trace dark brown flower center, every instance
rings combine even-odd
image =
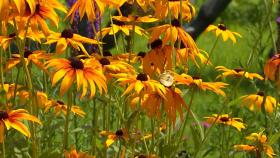
[[[171,21],[171,25],[176,27],[180,27],[181,25],[180,26],[180,21],[176,19],[174,19]]]
[[[226,26],[223,24],[218,24],[218,27],[219,29],[224,31],[227,30]]]
[[[0,111],[0,120],[3,120],[9,118],[9,116],[7,112],[5,111]]]
[[[241,68],[235,68],[234,71],[238,73],[238,72],[245,71]]]
[[[272,61],[278,59],[280,59],[280,54],[276,54],[274,55],[273,55],[271,59]]]
[[[225,122],[229,121],[229,118],[228,117],[222,117],[219,119],[223,122]]]
[[[16,33],[12,33],[8,35],[10,38],[14,38],[16,35]]]
[[[115,132],[116,136],[121,137],[122,137],[124,133],[123,132],[120,128],[119,130],[118,130]]]
[[[261,91],[257,93],[257,95],[262,96],[264,96],[264,92]]]
[[[151,48],[153,49],[158,48],[162,46],[162,40],[158,39],[154,41],[151,43]]]
[[[112,56],[111,52],[109,51],[105,51],[103,52],[103,56],[106,56],[104,57],[108,56]]]
[[[66,38],[73,38],[73,31],[70,29],[64,29],[62,33],[61,32],[61,37]]]
[[[198,76],[193,76],[192,78],[195,80],[197,80],[202,79]]]
[[[28,58],[32,53],[33,55],[33,52],[29,50],[26,50],[24,53],[24,58]]]
[[[40,4],[37,4],[35,9],[35,13],[39,13],[40,11]]]
[[[117,20],[113,20],[113,24],[120,26],[126,25],[125,24],[125,23],[121,21]]]
[[[62,105],[66,105],[65,104],[63,101],[59,100],[57,100],[57,103]]]
[[[142,81],[147,81],[148,79],[148,78],[147,74],[143,73],[139,73],[141,74],[138,74],[136,79]]]
[[[105,65],[110,65],[110,61],[106,58],[101,58],[99,61],[101,65],[102,63],[103,67]]]
[[[136,55],[143,58],[144,58],[146,54],[145,52],[140,52]]]
[[[70,61],[70,65],[75,69],[83,69],[84,67],[84,66],[83,62],[79,59],[75,57],[70,57],[68,60]]]

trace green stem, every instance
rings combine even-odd
[[[0,74],[1,86],[4,87],[4,78],[3,65],[4,65],[3,60],[3,51],[1,48],[0,53]]]
[[[95,156],[96,154],[96,135],[98,127],[97,126],[97,118],[98,120],[97,114],[96,101],[97,100],[93,99],[93,108],[92,117],[93,117],[92,121],[92,125],[93,129],[92,128],[93,132],[92,130],[93,134],[92,150],[92,152]]]
[[[190,111],[191,113],[191,108],[193,101],[195,93],[195,88],[193,87],[192,89],[190,101],[188,107],[189,105],[189,110],[186,115],[186,117],[184,121],[183,126],[181,126],[181,132],[179,138],[177,142],[181,142],[184,134],[187,123],[187,122],[189,115]],[[180,143],[177,143],[177,145],[175,149],[177,149],[173,151],[176,151],[178,148]]]
[[[5,144],[5,140],[3,138],[2,147],[2,157],[5,158],[6,153]]]
[[[209,55],[206,61],[206,62],[200,72],[200,74],[204,74],[203,73],[207,65],[211,58],[214,53],[213,53],[215,48],[216,48],[218,41],[219,38],[217,37],[215,40],[215,41],[209,53]]]
[[[63,147],[63,151],[66,150],[67,150],[68,146],[68,135],[69,123],[70,113],[72,105],[72,92],[73,91],[69,90],[68,94],[67,98],[68,96],[67,104],[66,119],[64,129],[64,136]]]
[[[114,31],[113,26],[114,24],[112,18],[111,11],[109,8],[110,14],[110,20],[113,33],[114,40],[117,51],[119,54],[119,47],[118,47],[116,35]]]

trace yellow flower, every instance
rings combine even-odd
[[[125,129],[120,129],[115,132],[103,131],[100,132],[101,137],[102,136],[107,136],[107,139],[105,143],[106,147],[108,147],[112,145],[115,141],[120,140],[128,141],[129,139],[129,135],[127,130]]]
[[[65,13],[67,12],[66,8],[56,0],[39,0],[37,4],[36,3],[35,11],[30,13],[28,16],[28,18],[30,21],[30,26],[32,29],[33,30],[38,30],[38,23],[45,35],[49,35],[50,31],[46,21],[46,19],[49,19],[52,24],[58,28],[59,22],[59,17],[55,11],[55,9],[62,11]]]
[[[8,101],[13,97],[14,97],[15,90],[16,86],[15,88],[16,84],[14,83],[4,83],[3,88],[1,84],[0,86],[0,90],[4,90],[6,94],[6,100]],[[18,89],[22,87],[23,86],[18,84],[17,87],[16,96],[19,92],[18,91]]]
[[[196,45],[196,44],[190,35],[182,28],[181,28],[179,20],[176,19],[172,20],[171,25],[169,24],[158,26],[148,29],[151,31],[151,35],[149,41],[151,42],[157,40],[162,35],[163,46],[164,44],[165,46],[167,42],[170,41],[173,43],[174,43],[178,40],[182,41],[183,45],[184,43],[185,48],[188,48],[188,50],[193,52],[195,54],[199,54],[199,51]]]
[[[47,67],[53,67],[54,69],[54,73],[53,73],[51,82],[53,87],[58,81],[62,79],[62,80],[60,88],[60,95],[62,96],[72,85],[76,80],[77,86],[77,90],[79,91],[82,87],[82,93],[80,97],[83,98],[87,93],[89,87],[90,91],[90,98],[92,98],[95,94],[96,88],[96,84],[101,94],[104,92],[107,93],[106,77],[104,75],[102,71],[102,68],[98,61],[97,61],[93,58],[83,60],[75,57],[70,57],[72,58],[64,59],[65,58],[57,59],[52,59],[48,61],[47,62]]]
[[[258,92],[257,94],[253,94],[247,95],[241,97],[242,101],[242,104],[248,106],[251,111],[253,111],[256,106],[258,110],[261,110],[263,102],[264,96],[264,92]],[[276,106],[276,99],[274,97],[270,96],[266,96],[266,98],[264,104],[264,108],[268,113],[272,113],[274,109]]]
[[[63,101],[57,100],[58,101],[52,100],[48,100],[48,101],[44,106],[44,111],[47,112],[52,108],[54,109],[56,117],[57,116],[61,113],[62,112],[65,116],[67,112],[67,108],[68,104],[67,106]],[[83,117],[87,114],[78,106],[74,105],[72,105],[70,111],[75,115],[77,115],[81,117]]]
[[[261,133],[251,133],[248,137],[247,135],[246,139],[251,141],[255,144],[251,145],[246,145],[242,144],[240,145],[235,145],[234,148],[238,150],[241,150],[249,152],[255,152],[258,158],[264,152],[268,157],[272,158],[276,155],[273,150],[273,149],[268,142],[267,136],[264,133],[263,135],[263,131],[259,132]]]
[[[145,111],[149,117],[154,117],[161,118],[162,114],[161,115],[161,110],[162,108],[165,112],[168,118],[172,123],[174,125],[175,125],[177,113],[179,114],[181,120],[183,120],[183,109],[189,110],[188,109],[188,107],[181,96],[181,91],[177,88],[166,88],[166,91],[163,97],[158,94],[154,93],[146,94],[141,98],[138,96],[134,97],[131,99],[131,103],[132,107],[135,107],[140,101],[141,108],[145,110]],[[161,105],[163,106],[161,109]]]
[[[29,138],[31,135],[28,129],[21,121],[22,120],[27,120],[35,122],[41,124],[40,120],[34,116],[30,115],[26,110],[22,109],[16,109],[18,110],[4,111],[0,110],[0,142],[2,143],[4,139],[5,126],[6,127],[8,131],[11,128],[13,128],[17,130],[27,137]]]
[[[97,158],[95,156],[91,156],[83,152],[77,152],[77,151],[72,145],[71,150],[70,152],[66,151],[64,151],[64,154],[65,158]]]
[[[113,76],[117,78],[117,82],[120,82],[120,85],[123,86],[128,84],[128,85],[127,89],[123,92],[122,96],[126,95],[134,89],[135,92],[140,96],[145,93],[156,93],[164,97],[164,95],[166,91],[165,87],[157,81],[155,80],[150,79],[150,78],[147,74],[143,73],[139,73],[138,75],[132,75],[124,73],[120,73]]]
[[[213,115],[209,117],[205,117],[207,122],[213,124],[217,123],[218,124],[222,124],[234,127],[239,131],[246,128],[244,127],[247,126],[243,123],[241,118],[232,118],[228,116],[230,115],[226,114],[220,114],[222,115],[215,114],[211,114]]]
[[[43,92],[37,91],[35,95],[36,95],[36,104],[40,107],[42,108],[43,107],[47,104],[48,100],[48,98],[47,94],[46,94]],[[30,93],[24,90],[21,90],[18,95],[20,99],[20,103],[22,104],[26,104],[29,99],[30,95],[28,94]]]
[[[158,19],[162,19],[166,17],[167,17],[168,13],[169,8],[170,9],[170,13],[174,18],[179,19],[180,17],[180,0],[159,0],[155,2],[155,17],[160,18]],[[183,20],[185,20],[189,21],[194,17],[195,13],[195,9],[189,1],[190,0],[182,0],[182,15]]]
[[[264,72],[266,77],[267,78],[271,80],[276,81],[279,86],[280,82],[280,75],[279,70],[280,72],[279,68],[280,60],[280,54],[277,54],[272,57],[272,58],[267,61],[264,68]]]
[[[80,19],[81,21],[85,14],[87,15],[87,19],[92,22],[94,20],[97,18],[96,12],[97,8],[100,14],[99,16],[102,16],[104,12],[105,6],[105,4],[103,4],[102,0],[77,0],[73,6],[71,8],[66,16],[66,18],[70,17],[70,22],[72,23],[76,12],[78,11]]]
[[[208,32],[213,31],[216,35],[218,37],[221,35],[224,41],[227,41],[229,39],[233,41],[233,43],[236,43],[236,37],[234,36],[242,37],[239,33],[228,30],[224,24],[218,24],[218,26],[213,25],[209,25],[206,30]]]
[[[166,70],[171,70],[172,68],[172,46],[162,46],[162,42],[159,38],[158,40],[156,40],[151,43],[151,47],[152,49],[147,53],[145,55],[143,59],[143,71],[150,76],[153,76],[161,73],[165,71]]]
[[[201,78],[197,77],[192,77],[188,75],[183,73],[184,74],[179,75],[175,75],[175,81],[177,81],[177,84],[183,84],[189,86],[195,86],[204,91],[207,90],[213,91],[215,93],[220,95],[225,96],[225,93],[221,89],[226,87],[228,84],[221,82],[204,82]]]
[[[113,20],[113,24],[111,24],[111,27],[103,28],[100,33],[99,31],[96,36],[99,37],[101,34],[102,36],[103,37],[108,34],[111,35],[117,34],[120,30],[122,32],[127,36],[129,36],[131,31],[135,31],[135,33],[141,36],[145,36],[145,38],[148,34],[144,29],[136,25],[135,25],[133,30],[133,25],[128,25],[121,21],[115,20]]]
[[[5,50],[6,50],[12,41],[15,40],[16,36],[15,32],[14,34],[13,32],[12,34],[0,36],[0,46]]]
[[[154,18],[151,16],[150,15],[141,17],[137,16],[128,15],[127,17],[123,16],[113,16],[112,18],[118,21],[125,22],[130,22],[143,23],[147,23],[159,21],[158,20],[157,18]]]
[[[30,65],[28,64],[32,63],[40,69],[48,73],[48,71],[46,70],[42,61],[44,60],[48,60],[50,58],[50,54],[46,54],[45,51],[39,50],[32,51],[28,50],[25,50],[24,54],[24,58],[26,65]],[[20,56],[19,54],[12,54],[12,58],[8,59],[6,66],[5,72],[11,69],[20,63],[21,63]]]
[[[263,77],[256,73],[251,73],[247,72],[240,68],[232,69],[232,70],[227,68],[223,66],[218,66],[217,65],[216,70],[224,72],[220,75],[216,77],[219,78],[223,78],[229,76],[234,76],[241,77],[245,76],[243,77],[253,80],[253,78],[256,78],[261,80],[265,79]]]
[[[81,51],[87,55],[88,55],[88,53],[84,47],[82,43],[94,44],[98,44],[98,42],[96,40],[84,37],[77,34],[74,34],[72,30],[70,29],[65,29],[61,32],[63,33],[51,33],[47,38],[47,42],[44,44],[49,44],[56,43],[56,53],[58,54],[62,54],[66,49],[69,43],[74,49],[75,49],[79,51],[81,50]]]

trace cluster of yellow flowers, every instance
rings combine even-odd
[[[112,88],[121,87],[123,101],[128,103],[135,112],[142,110],[150,117],[160,118],[166,116],[171,127],[175,127],[178,115],[181,121],[186,121],[185,112],[191,112],[191,104],[186,104],[183,95],[182,89],[210,91],[223,97],[228,96],[224,90],[229,84],[218,81],[207,82],[201,78],[201,74],[192,76],[188,72],[190,62],[203,72],[203,66],[212,64],[207,53],[199,49],[193,39],[182,27],[182,22],[188,22],[195,16],[195,7],[187,0],[77,0],[71,8],[67,8],[57,0],[0,0],[0,70],[1,88],[6,94],[6,107],[1,107],[0,116],[0,143],[4,141],[4,130],[12,127],[28,137],[32,136],[28,129],[20,120],[28,120],[42,124],[39,120],[38,109],[42,108],[45,113],[53,109],[57,117],[62,111],[68,123],[70,111],[81,117],[87,115],[80,106],[74,105],[73,100],[92,100],[97,96],[105,96],[112,92]],[[145,53],[134,53],[132,48],[125,52],[113,54],[104,52],[103,43],[103,37],[111,35],[115,37],[118,33],[134,38],[135,34],[148,39],[149,51]],[[242,105],[247,105],[251,110],[264,108],[268,113],[272,113],[277,104],[276,99],[261,91],[256,94],[242,96]],[[77,13],[81,21],[85,17],[92,25],[96,35],[92,38],[84,37],[67,27],[59,32],[63,18],[59,17],[62,13],[66,14],[64,20],[72,24]],[[223,79],[230,76],[254,80],[265,80],[262,76],[256,73],[250,73],[241,68],[231,69],[217,65],[216,70],[221,72],[216,79]],[[266,141],[266,136],[260,133],[251,135],[248,139],[262,144],[262,149],[258,146],[238,145],[234,147],[243,150],[259,152],[265,151],[270,158],[274,156],[273,150]],[[247,127],[240,118],[232,118],[227,114],[214,114],[206,118],[207,122],[213,124],[217,123],[235,127],[239,131]],[[264,71],[266,78],[275,81],[278,86],[280,82],[279,69],[280,55],[278,54],[270,59],[265,66]],[[205,30],[214,32],[217,38],[222,37],[223,41],[231,40],[234,44],[238,41],[235,37],[242,37],[239,33],[228,30],[224,23],[217,26],[211,25]],[[108,148],[117,138],[126,141],[134,134],[126,126],[114,132],[103,131],[99,134],[109,137],[105,143]],[[93,23],[104,15],[107,9],[117,11],[119,16],[110,16],[110,26],[96,31]],[[129,15],[124,17],[120,7],[126,3],[141,8],[143,16],[139,16],[136,11]],[[38,88],[34,85],[36,79],[31,65],[36,66],[43,76],[45,84]],[[24,69],[24,81],[22,85],[18,84],[18,79],[14,82],[9,75],[16,70]],[[16,107],[16,97],[20,100],[20,104],[30,104],[31,115],[24,109],[10,110]],[[52,85],[52,92],[57,93],[56,88],[59,84],[59,97],[49,98],[46,90],[48,85]],[[65,152],[65,157],[86,157],[84,153],[78,154],[74,148],[71,152]],[[140,136],[137,140],[143,140],[154,137],[155,133],[162,133],[162,126],[159,131],[147,136]],[[98,46],[98,50],[94,52],[87,50],[83,44]],[[141,27],[142,23],[162,24],[146,29]],[[67,92],[68,96],[67,104],[63,102],[63,98]],[[81,53],[77,56],[71,55],[72,50]],[[135,42],[133,38],[128,44],[131,48]],[[16,48],[19,53],[11,53],[12,48]],[[64,147],[67,149],[67,134],[65,134],[66,143]],[[56,47],[54,52],[50,51],[52,47]],[[68,129],[67,122],[64,129]],[[153,155],[145,157],[156,157]]]

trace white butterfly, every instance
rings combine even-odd
[[[159,75],[159,79],[160,83],[167,87],[169,87],[173,85],[174,81],[174,76],[173,76],[171,71],[165,71],[165,72]]]

